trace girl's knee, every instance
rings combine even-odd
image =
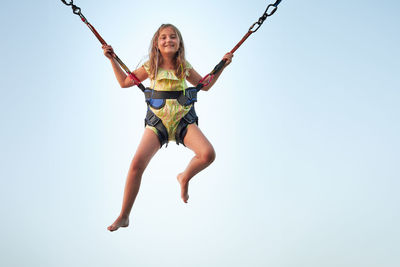
[[[202,152],[200,156],[200,157],[204,163],[210,164],[215,160],[216,156],[215,149],[214,151],[213,147],[209,147],[203,151]]]

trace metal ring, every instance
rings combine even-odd
[[[74,14],[79,15],[81,14],[81,8],[78,7],[74,5],[72,6],[73,12]]]

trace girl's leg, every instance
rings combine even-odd
[[[151,159],[156,153],[160,148],[160,144],[157,135],[150,129],[146,128],[142,138],[135,154],[131,163],[128,173],[124,191],[123,203],[120,215],[114,223],[108,227],[108,230],[113,231],[117,230],[120,227],[127,227],[129,224],[129,215],[134,202],[139,190],[141,181],[142,175],[144,171]]]
[[[192,150],[196,154],[189,163],[184,172],[180,173],[177,178],[181,186],[181,196],[184,202],[187,203],[189,197],[188,192],[188,188],[189,180],[198,173],[210,165],[215,159],[215,153],[214,149],[211,144],[204,135],[201,131],[196,124],[189,124],[187,132],[184,141],[185,146]]]

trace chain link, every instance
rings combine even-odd
[[[253,33],[257,31],[261,26],[266,19],[270,16],[271,16],[275,13],[277,9],[279,4],[280,4],[281,0],[277,0],[274,4],[269,4],[266,9],[263,15],[259,18],[257,22],[256,22],[249,28],[249,32]],[[254,30],[253,28],[256,26],[256,27]]]
[[[81,12],[81,8],[77,6],[74,3],[73,5],[73,0],[71,0],[68,2],[64,0],[61,0],[65,5],[70,6],[71,6],[72,9],[74,14],[79,15],[81,17],[82,21],[87,22],[86,18],[85,18]]]
[[[73,4],[73,0],[68,1],[68,2],[65,0],[61,0],[65,5],[70,6],[71,6],[74,14],[79,15],[81,19],[89,28],[100,42],[101,44],[106,45],[107,45],[106,41],[104,40],[96,30],[86,19],[81,12],[81,8]],[[139,80],[119,58],[116,54],[114,54],[115,58],[115,59],[118,63],[125,71],[128,75],[141,90],[144,91],[145,89],[144,85]]]
[[[279,5],[282,0],[276,0],[275,4],[269,4],[266,9],[263,15],[249,28],[248,32],[236,46],[232,49],[230,53],[234,53],[240,46],[252,33],[256,32],[267,18],[275,13]],[[102,44],[107,44],[104,40],[97,32],[94,28],[86,19],[81,12],[81,8],[73,4],[73,0],[65,1],[67,0],[61,0],[64,4],[71,7],[74,14],[79,15],[81,19],[90,29],[95,35]],[[210,83],[216,73],[218,73],[223,67],[226,61],[222,60],[214,69],[213,71],[202,79],[196,87],[199,91],[203,87]],[[121,66],[128,74],[132,78],[142,91],[144,91],[144,87],[136,77],[125,65],[115,54],[116,59]],[[207,80],[206,84],[202,83]],[[254,29],[252,28],[257,27]]]
[[[71,2],[64,1],[66,0],[61,0],[64,4],[68,6],[73,4],[73,0],[69,1]]]

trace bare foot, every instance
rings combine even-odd
[[[114,223],[107,228],[108,230],[112,232],[117,230],[121,227],[127,227],[129,224],[129,219],[130,218],[126,217],[119,216]]]
[[[177,179],[180,184],[181,188],[181,197],[184,202],[187,203],[189,198],[188,192],[189,180],[184,179],[182,173],[180,173],[179,175],[178,173]]]

